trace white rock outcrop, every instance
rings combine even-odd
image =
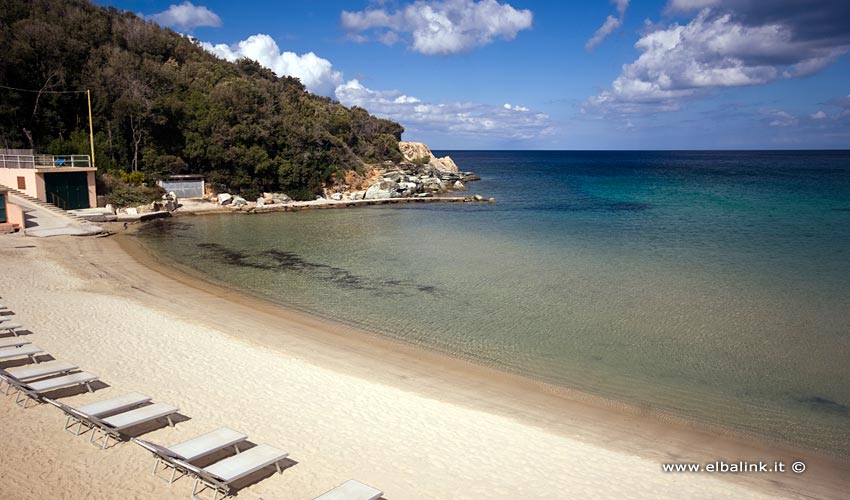
[[[458,172],[458,167],[449,155],[438,159],[424,143],[414,142],[399,142],[399,143],[399,148],[403,155],[405,160],[413,162],[420,161],[424,158],[429,158],[428,164],[444,172]]]

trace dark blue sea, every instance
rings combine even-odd
[[[608,152],[444,151],[463,169],[482,176],[468,192],[496,198],[496,204],[403,205],[262,215],[179,218],[143,228],[142,241],[185,268],[276,301],[410,342],[610,399],[710,424],[850,457],[850,152]]]

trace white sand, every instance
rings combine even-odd
[[[278,347],[267,347],[262,340],[242,340],[259,319],[240,306],[222,310],[220,298],[186,303],[176,299],[201,293],[134,264],[111,239],[54,239],[46,241],[13,236],[0,237],[0,297],[33,334],[26,337],[59,359],[71,361],[96,374],[111,387],[61,399],[68,404],[79,405],[136,391],[179,407],[190,420],[145,434],[144,439],[170,445],[225,425],[246,433],[252,442],[267,443],[287,451],[296,465],[240,490],[239,498],[310,499],[351,477],[383,489],[388,500],[425,499],[704,498],[772,498],[781,492],[752,489],[745,481],[730,482],[711,474],[663,474],[657,460],[605,446],[508,416],[511,410],[487,412],[457,403],[451,384],[410,373],[422,390],[390,384],[367,373],[403,373],[404,367],[384,365],[380,355],[366,356],[319,341],[312,344],[303,324],[280,315],[276,329],[265,322],[265,336],[289,339]],[[103,452],[88,445],[87,439],[62,432],[63,415],[49,404],[22,410],[9,397],[0,402],[0,498],[103,498],[187,498],[192,484],[185,478],[170,485],[151,477],[152,457],[133,443],[121,443]],[[332,355],[360,368],[345,370],[346,364],[326,362]],[[795,483],[782,492],[790,495],[801,486]],[[499,390],[482,388],[482,394]]]

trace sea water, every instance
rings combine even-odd
[[[168,220],[144,226],[138,236],[147,245],[179,264],[245,291],[402,340],[641,407],[850,456],[850,152],[556,152],[448,151],[461,168],[481,175],[469,192],[496,197],[497,204],[418,204],[257,215],[226,215]]]

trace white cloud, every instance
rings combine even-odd
[[[529,108],[517,105],[512,105],[506,102],[503,106],[504,109],[512,110],[522,112],[526,112],[531,110]]]
[[[395,90],[382,91],[369,89],[355,79],[347,82],[336,89],[336,97],[343,105],[363,107],[373,114],[400,122],[411,133],[430,131],[459,135],[518,140],[530,139],[549,134],[554,130],[548,115],[531,111],[525,107],[506,104],[500,106],[462,102],[439,104],[426,103]]]
[[[828,117],[826,113],[824,111],[820,110],[810,115],[810,118],[814,120],[822,120],[827,118]]]
[[[513,40],[518,32],[531,27],[533,16],[530,10],[518,10],[507,4],[501,4],[496,0],[419,0],[391,13],[383,8],[353,12],[343,11],[341,15],[342,24],[352,38],[363,40],[362,32],[378,31],[377,39],[390,45],[402,40],[401,34],[410,34],[408,42],[413,50],[428,55],[445,55],[465,52],[492,43],[493,39]]]
[[[282,52],[276,42],[267,34],[258,34],[232,45],[221,44],[213,45],[207,42],[201,42],[201,46],[208,51],[231,62],[241,58],[248,58],[256,61],[275,72],[278,76],[290,76],[299,78],[308,90],[314,93],[327,96],[333,96],[334,90],[343,80],[342,73],[333,69],[331,62],[318,56],[312,52],[300,55],[288,51]]]
[[[171,4],[167,10],[153,15],[146,16],[146,18],[164,26],[174,27],[184,30],[191,30],[197,27],[218,27],[222,26],[222,21],[218,15],[203,6],[196,6],[186,0],[184,3],[177,5]]]
[[[617,10],[618,16],[609,15],[604,22],[591,38],[586,43],[586,49],[591,50],[600,44],[611,33],[622,25],[626,9],[628,8],[629,0],[612,0],[612,3],[615,4]]]
[[[489,139],[530,139],[549,134],[555,129],[548,115],[532,111],[528,107],[506,103],[500,106],[465,102],[438,104],[428,103],[397,90],[371,90],[355,79],[343,83],[342,72],[334,70],[331,62],[310,52],[299,56],[292,52],[282,52],[275,41],[268,35],[258,34],[232,45],[197,42],[206,50],[231,62],[241,58],[249,58],[270,69],[280,76],[297,76],[311,92],[333,97],[346,106],[359,106],[378,116],[388,118],[401,123],[411,133],[428,131]]]
[[[763,84],[782,78],[792,78],[811,74],[836,60],[850,48],[850,44],[837,45],[828,42],[800,39],[790,25],[778,21],[765,24],[742,24],[730,13],[716,15],[709,9],[704,9],[686,25],[673,24],[644,34],[634,45],[642,53],[633,63],[623,65],[621,73],[608,88],[587,101],[587,108],[624,113],[652,111],[667,111],[679,109],[684,99],[704,94],[712,89]]]
[[[772,127],[788,127],[796,125],[799,123],[798,118],[788,112],[781,110],[769,110],[765,112],[768,121],[768,125]]]

